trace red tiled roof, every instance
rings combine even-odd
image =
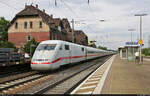
[[[16,14],[16,15],[13,19],[10,24],[11,24],[15,21],[17,17],[31,16],[40,16],[44,21],[45,22],[50,26],[51,23],[52,25],[52,17],[47,14],[39,9],[31,5],[26,5],[25,9],[24,9],[20,12]],[[9,26],[8,25],[8,27],[9,27]]]

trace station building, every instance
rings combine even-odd
[[[128,59],[130,61],[135,60],[135,53],[138,52],[139,52],[140,44],[139,46],[138,42],[126,42],[125,46],[119,47],[120,57],[122,59]]]
[[[45,11],[45,9],[41,10],[38,7],[38,5],[34,6],[30,5],[25,5],[25,7],[23,10],[16,14],[16,15],[10,23],[10,24],[8,27],[8,41],[14,43],[16,47],[20,48],[21,47],[23,46],[29,41],[33,38],[38,42],[40,42],[46,40],[62,40],[70,42],[72,42],[72,30],[69,23],[68,19],[64,18],[63,19],[57,18],[53,18],[53,15],[48,15]],[[87,39],[88,39],[86,35],[83,31],[74,31],[80,34],[76,34],[75,32],[75,39],[78,44],[87,45],[88,45]],[[84,38],[81,38],[82,37]]]

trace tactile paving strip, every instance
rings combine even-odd
[[[101,94],[97,92],[97,89],[101,89],[98,87],[103,87],[101,85],[103,84],[100,84],[101,82],[104,83],[104,79],[101,78],[105,77],[107,77],[103,75],[107,75],[109,68],[110,68],[115,56],[113,56],[108,60],[94,72],[85,80],[74,90],[70,93],[73,94]]]

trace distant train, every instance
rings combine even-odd
[[[107,55],[112,54],[112,52],[98,49],[81,45],[76,44],[64,41],[58,40],[46,40],[48,41],[44,41],[39,44],[35,51],[31,61],[31,68],[34,70],[42,71],[53,70],[58,68],[63,65],[74,63],[75,63],[86,60],[91,59],[92,59],[103,56]]]

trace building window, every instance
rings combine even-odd
[[[15,23],[15,27],[17,30],[18,26],[18,22]]]
[[[30,24],[30,28],[33,28],[33,24],[31,20]]]
[[[31,38],[29,34],[26,39],[27,39],[27,42],[31,40]]]
[[[24,22],[24,27],[26,30],[27,26],[27,22]]]
[[[42,28],[42,21],[40,21],[39,24],[39,28]]]

